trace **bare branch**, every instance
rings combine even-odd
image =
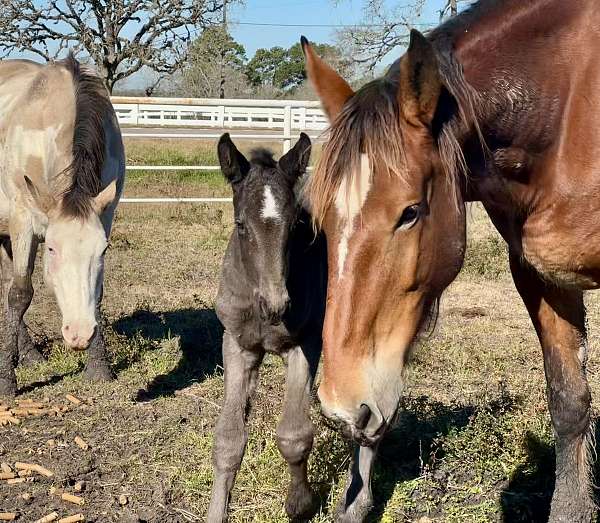
[[[48,60],[56,57],[68,49],[87,56],[95,63],[105,80],[106,87],[111,91],[117,81],[127,78],[144,67],[165,74],[170,74],[182,66],[188,45],[194,35],[206,28],[220,21],[219,16],[223,7],[223,0],[51,0],[44,2],[33,0],[0,0],[0,56],[4,57],[28,51],[36,54]]]

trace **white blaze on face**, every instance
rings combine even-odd
[[[342,223],[342,231],[338,248],[338,278],[342,277],[348,250],[348,244],[354,230],[354,223],[356,216],[360,214],[362,208],[365,202],[372,183],[372,176],[370,162],[368,155],[362,153],[360,171],[354,176],[350,187],[347,183],[342,182],[338,191],[335,202],[338,214]]]
[[[47,284],[53,290],[62,315],[62,332],[66,343],[73,348],[84,349],[89,345],[97,326],[96,307],[102,292],[104,265],[104,254],[107,244],[105,233],[99,218],[93,213],[87,220],[71,219],[61,219],[51,220],[47,228],[44,261],[44,276]]]
[[[263,202],[263,206],[261,212],[261,216],[265,219],[280,220],[280,214],[278,206],[271,189],[270,185],[265,185],[264,190]]]

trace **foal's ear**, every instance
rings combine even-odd
[[[56,205],[56,201],[49,192],[46,191],[35,186],[31,179],[27,176],[24,176],[25,182],[30,196],[33,202],[37,208],[41,211],[46,214]]]
[[[431,43],[420,32],[413,29],[410,34],[410,43],[407,51],[400,61],[400,87],[399,98],[402,114],[411,124],[430,126],[434,116],[443,85],[441,79],[437,57]]]
[[[246,176],[250,169],[250,165],[242,153],[240,153],[231,139],[229,133],[225,133],[221,137],[218,144],[218,156],[222,172],[229,183],[234,184],[240,182]]]
[[[279,165],[281,170],[288,175],[296,178],[305,173],[310,158],[311,150],[311,141],[307,134],[301,133],[298,141],[292,149],[279,159]]]
[[[354,92],[347,82],[324,61],[318,56],[306,38],[302,35],[301,40],[301,44],[305,58],[307,75],[318,95],[322,105],[330,121],[333,121],[340,112],[343,106],[348,99],[354,95]]]
[[[115,200],[117,191],[116,184],[116,180],[113,180],[110,184],[99,193],[93,200],[93,207],[97,214],[101,214],[107,206],[108,207]]]

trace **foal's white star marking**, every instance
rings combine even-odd
[[[270,186],[266,184],[264,188],[263,207],[261,212],[261,216],[266,219],[280,220],[280,212]]]
[[[360,212],[365,202],[372,183],[372,176],[370,162],[369,158],[367,154],[362,154],[360,170],[351,182],[350,186],[343,181],[338,191],[335,204],[339,215],[344,222],[342,232],[338,246],[338,277],[341,278],[344,270],[345,261],[348,253],[348,243],[351,236],[354,231],[354,219]]]

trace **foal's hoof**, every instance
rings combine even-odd
[[[91,381],[104,382],[113,380],[115,377],[114,373],[111,370],[107,363],[103,362],[88,362],[84,370],[84,374],[85,378]]]
[[[285,505],[286,512],[290,520],[297,523],[308,521],[315,515],[316,515],[319,509],[319,498],[309,487],[305,486],[306,487],[297,487],[289,491],[288,494]]]
[[[13,374],[10,378],[4,378],[0,377],[0,398],[4,397],[7,398],[12,398],[16,396],[17,390],[17,384],[15,375]]]

